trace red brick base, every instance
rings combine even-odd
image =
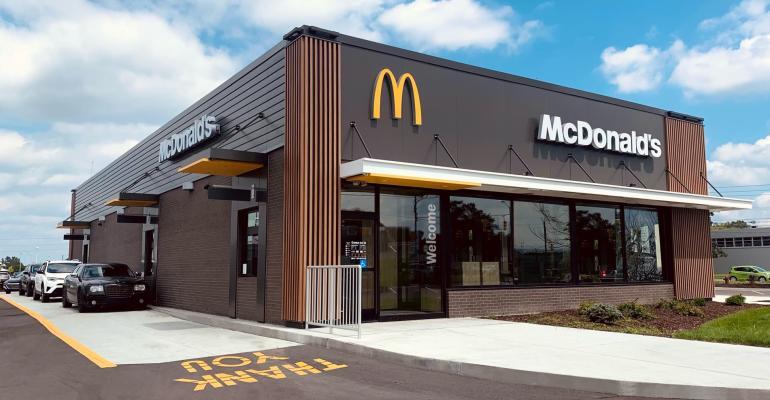
[[[577,308],[582,301],[592,301],[615,304],[636,300],[641,303],[648,304],[656,302],[663,298],[674,298],[673,283],[657,284],[614,286],[579,286],[544,288],[519,288],[483,290],[484,289],[454,290],[448,290],[448,317],[472,317],[519,314],[548,311],[556,311]]]

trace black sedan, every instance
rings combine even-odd
[[[34,278],[40,266],[39,264],[28,265],[21,273],[21,278],[19,290],[19,295],[25,295],[30,298],[34,292]]]
[[[3,283],[3,288],[8,295],[13,291],[17,291],[19,288],[21,277],[21,272],[17,272],[12,274],[10,278]]]
[[[90,309],[112,306],[128,306],[144,308],[146,300],[146,286],[144,280],[138,276],[125,264],[113,263],[92,263],[90,264],[81,264],[65,279],[63,287],[62,306],[67,308],[75,304],[80,312],[84,312]]]

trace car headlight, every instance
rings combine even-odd
[[[104,289],[102,285],[93,285],[95,286],[90,286],[89,291],[91,293],[103,293],[104,291]]]
[[[143,284],[138,284],[134,285],[134,291],[145,291],[145,285]]]

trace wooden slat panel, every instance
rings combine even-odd
[[[675,291],[677,298],[687,299],[694,298],[710,298],[714,297],[713,262],[711,255],[709,211],[674,208],[671,212],[672,244]],[[709,194],[705,178],[706,174],[705,140],[703,125],[673,118],[666,118],[667,167],[681,182],[668,175],[668,190],[678,192],[691,192],[697,194]]]
[[[284,177],[285,193],[284,200],[283,299],[282,318],[287,321],[303,321],[305,304],[305,269],[309,265],[339,264],[339,231],[340,227],[339,192],[340,139],[339,44],[315,38],[302,36],[286,47],[286,134],[284,154]]]
[[[667,179],[668,190],[678,192],[691,192],[697,194],[708,194],[707,182],[700,174],[706,175],[705,139],[703,125],[673,118],[666,118],[666,157],[668,170],[679,179],[681,183],[669,175]],[[682,186],[682,182],[686,187]]]
[[[714,297],[713,261],[711,251],[711,243],[709,227],[709,211],[703,210],[673,208],[671,221],[673,236],[674,281],[676,297],[681,299],[710,298]]]

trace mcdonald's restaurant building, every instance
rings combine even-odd
[[[72,215],[62,222],[71,257],[90,262],[122,262],[147,275],[155,304],[232,317],[290,325],[304,321],[306,266],[356,264],[362,268],[362,308],[367,320],[498,315],[572,308],[586,300],[616,303],[627,301],[654,302],[661,298],[710,298],[714,296],[709,211],[748,209],[752,202],[708,195],[703,119],[428,56],[304,25],[286,34],[284,40],[72,191]]]

